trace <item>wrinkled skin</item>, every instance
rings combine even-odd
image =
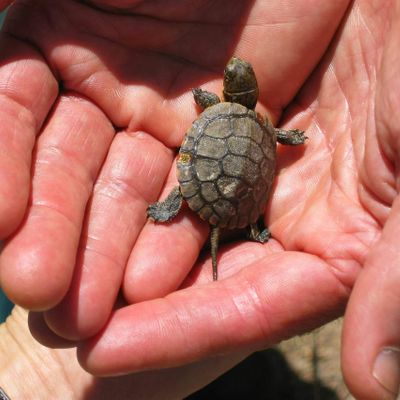
[[[49,345],[78,345],[79,360],[86,369],[97,374],[125,373],[145,369],[181,365],[216,354],[244,354],[320,325],[342,313],[348,300],[343,337],[343,369],[348,385],[357,398],[374,399],[390,395],[371,375],[375,358],[382,346],[400,346],[400,315],[398,245],[400,212],[398,198],[398,140],[400,13],[398,2],[379,0],[320,2],[293,0],[284,9],[279,1],[194,1],[188,6],[186,1],[91,1],[92,6],[69,1],[17,1],[1,40],[1,89],[0,234],[10,238],[0,260],[1,283],[11,299],[32,310],[44,311],[32,329],[39,341]],[[266,245],[238,242],[221,247],[219,264],[220,282],[211,284],[211,259],[197,258],[207,236],[207,226],[187,210],[170,227],[146,222],[146,204],[166,195],[176,183],[173,151],[197,114],[190,91],[193,86],[220,93],[222,68],[233,53],[251,62],[258,77],[261,97],[256,109],[276,122],[283,116],[282,126],[304,128],[309,139],[305,149],[280,149],[277,181],[265,216],[274,238]],[[124,300],[117,311],[111,312],[122,284]],[[94,6],[113,9],[109,13]]]

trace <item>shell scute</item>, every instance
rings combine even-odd
[[[197,147],[197,155],[206,157],[219,160],[223,158],[227,154],[228,150],[226,145],[226,141],[222,139],[218,139],[206,136],[205,135],[199,143]]]

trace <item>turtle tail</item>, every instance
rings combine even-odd
[[[217,262],[217,254],[219,238],[219,228],[212,225],[211,230],[210,238],[211,250],[212,261],[213,273],[213,281],[217,281],[218,277]]]

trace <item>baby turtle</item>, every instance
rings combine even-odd
[[[180,149],[177,164],[177,174],[179,186],[175,187],[165,200],[151,204],[147,211],[148,217],[158,222],[169,221],[177,215],[181,207],[183,198],[187,201],[189,207],[211,225],[211,250],[213,270],[213,279],[217,281],[217,251],[220,228],[231,229],[249,227],[249,236],[251,240],[263,243],[269,239],[270,234],[267,228],[260,230],[256,222],[264,211],[275,174],[276,150],[276,142],[287,145],[296,145],[303,144],[306,138],[303,131],[275,129],[267,118],[263,119],[254,111],[258,98],[259,91],[252,65],[234,56],[225,67],[223,82],[223,102],[214,94],[198,88],[192,90],[195,102],[204,110],[186,134]]]

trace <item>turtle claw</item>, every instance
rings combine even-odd
[[[271,234],[268,228],[265,227],[263,230],[260,230],[256,223],[250,225],[249,234],[249,239],[260,243],[265,243],[271,238]]]
[[[304,144],[306,139],[308,137],[304,135],[304,131],[298,129],[288,130],[279,129],[275,128],[275,130],[278,142],[285,145],[299,145]]]
[[[251,239],[260,243],[265,243],[271,238],[271,234],[269,230],[266,227],[264,230],[259,233],[256,237],[255,237]]]

